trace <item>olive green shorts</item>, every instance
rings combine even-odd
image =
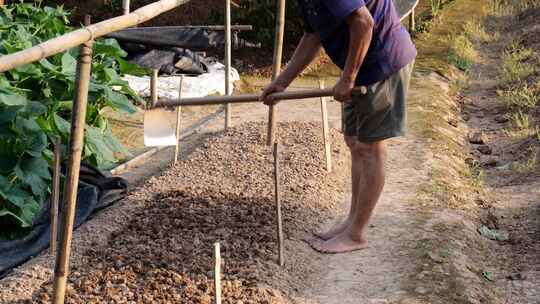
[[[351,102],[345,103],[343,107],[342,119],[344,135],[357,137],[360,142],[373,142],[404,135],[405,131],[406,117],[406,99],[414,63],[410,63],[399,71],[388,78],[382,81],[366,86],[362,93],[353,93]]]

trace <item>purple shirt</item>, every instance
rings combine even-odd
[[[306,32],[318,32],[325,51],[336,65],[343,69],[348,55],[349,37],[350,33],[346,19],[352,12],[365,5],[370,12],[374,21],[373,35],[371,43],[356,79],[356,85],[368,85],[385,79],[397,72],[402,68],[413,61],[416,56],[417,52],[408,32],[402,24],[392,0],[298,0],[305,20]]]

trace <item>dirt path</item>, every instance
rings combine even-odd
[[[416,207],[412,203],[417,191],[416,186],[425,180],[426,168],[422,168],[417,144],[410,138],[390,140],[387,182],[383,194],[371,223],[369,232],[370,248],[364,251],[338,255],[326,255],[321,258],[321,262],[327,269],[315,279],[315,285],[305,296],[304,303],[353,304],[395,303],[408,297],[408,279],[415,271],[416,263],[411,253],[416,245],[416,241],[419,237],[419,229]],[[348,209],[348,201],[343,201],[341,213],[344,214]]]

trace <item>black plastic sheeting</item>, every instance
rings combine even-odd
[[[127,192],[127,181],[119,177],[113,177],[94,168],[88,165],[82,164],[80,174],[80,181],[78,191],[74,229],[78,227],[92,216],[94,212],[110,205],[124,197]],[[27,261],[49,247],[51,230],[50,217],[50,199],[43,203],[42,209],[36,217],[34,221],[32,230],[25,238],[9,241],[0,241],[0,278],[6,276],[11,270]],[[60,238],[60,231],[58,234],[58,241]]]
[[[170,26],[166,27],[129,28],[125,30],[114,32],[105,37],[114,38],[120,42],[140,44],[157,47],[173,47],[184,48],[196,51],[205,51],[213,49],[223,50],[225,43],[225,35],[224,31],[211,30],[203,28],[190,28]],[[231,47],[237,49],[247,47],[260,47],[238,37],[237,31],[233,31],[231,38]]]
[[[115,39],[119,42],[123,49],[127,51],[129,55],[129,61],[145,68],[155,70],[159,70],[160,74],[171,75],[185,74],[198,75],[208,72],[205,58],[197,53],[198,51],[217,50],[223,50],[225,42],[224,32],[221,30],[214,30],[205,28],[173,26],[162,27],[132,28],[112,33],[106,36]],[[237,31],[232,31],[231,44],[232,48],[253,47],[259,47],[242,39],[238,38]]]
[[[167,49],[151,49],[144,51],[140,50],[133,55],[129,61],[147,69],[157,69],[162,74],[173,75],[182,74],[199,75],[207,72],[208,70],[205,58],[189,50],[180,48],[169,48]],[[125,46],[123,47],[129,51],[129,46]]]

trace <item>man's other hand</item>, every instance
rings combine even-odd
[[[280,100],[275,100],[272,96],[272,94],[280,92],[283,92],[286,88],[287,86],[278,82],[274,81],[274,82],[270,83],[263,91],[261,95],[260,100],[264,102],[264,104],[268,105],[268,106],[277,104]]]
[[[348,102],[352,99],[351,95],[352,90],[354,87],[354,80],[343,77],[341,77],[334,87],[333,92],[333,96],[336,101],[343,102]]]

